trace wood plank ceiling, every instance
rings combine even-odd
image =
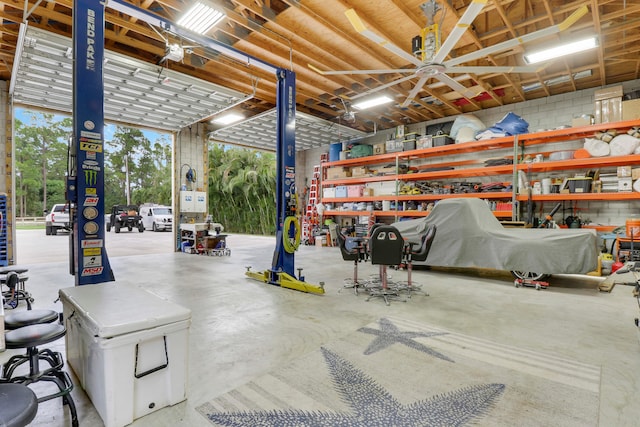
[[[370,30],[411,54],[411,40],[428,23],[420,7],[426,0],[222,0],[216,3],[226,12],[226,19],[206,35],[279,67],[292,68],[296,72],[297,110],[366,132],[435,119],[567,92],[617,83],[640,78],[640,2],[629,0],[601,0],[579,1],[551,0],[489,0],[449,54],[450,59],[560,23],[575,10],[585,3],[590,11],[566,32],[475,60],[464,65],[523,65],[523,51],[562,39],[594,34],[599,36],[600,45],[597,49],[556,60],[537,73],[505,73],[450,75],[467,87],[480,85],[482,93],[469,101],[446,86],[434,84],[437,80],[429,81],[406,108],[401,105],[418,80],[419,75],[384,90],[395,99],[390,104],[357,113],[353,122],[345,117],[345,107],[350,110],[350,98],[408,74],[321,75],[309,68],[308,63],[322,70],[395,69],[416,67],[403,59],[357,33],[343,12],[353,7]],[[246,116],[262,113],[275,107],[276,76],[266,74],[255,68],[199,47],[188,49],[183,62],[164,61],[170,69],[248,94],[253,91],[254,81],[258,79],[254,98],[238,106]],[[0,79],[10,80],[15,55],[19,24],[25,16],[29,26],[71,37],[72,0],[28,2],[17,0],[0,1]],[[153,64],[159,64],[165,53],[165,37],[172,43],[185,44],[189,43],[107,7],[105,35],[107,49]],[[138,0],[131,3],[174,22],[192,5],[192,0]],[[472,0],[438,0],[442,10],[436,14],[435,21],[440,24],[443,42]],[[347,98],[344,104],[339,96]]]

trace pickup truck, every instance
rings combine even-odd
[[[69,204],[54,204],[50,211],[47,214],[45,219],[46,223],[46,235],[56,235],[58,230],[63,230],[70,231],[70,225]]]

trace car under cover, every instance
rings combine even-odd
[[[435,224],[437,228],[436,235],[426,261],[419,264],[448,267],[475,267],[514,271],[523,271],[550,274],[583,274],[596,270],[599,251],[597,245],[597,236],[595,230],[587,229],[560,229],[506,228],[498,221],[484,200],[473,198],[454,198],[443,200],[437,203],[427,217],[401,221],[391,224],[398,229],[404,239],[411,242],[418,242],[428,226]]]

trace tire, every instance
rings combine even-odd
[[[49,224],[47,227],[46,225],[46,229],[45,231],[47,236],[51,235],[52,233],[52,228]]]
[[[127,227],[129,232],[131,232],[133,227],[131,226],[129,226]]]
[[[157,232],[158,231],[157,226],[155,222],[153,222],[152,225],[152,230],[153,232]]]
[[[511,271],[511,273],[516,279],[531,280],[543,280],[549,277],[551,275],[547,274],[544,274],[532,272],[518,271]]]
[[[57,230],[58,230],[57,228],[52,226],[51,229],[51,235],[57,235]]]
[[[109,232],[110,232],[111,228],[111,223],[107,223],[106,226],[106,231]]]
[[[120,231],[121,227],[119,223],[116,223],[114,229],[115,233],[120,233]]]

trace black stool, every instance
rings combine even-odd
[[[73,388],[73,384],[69,375],[61,369],[64,365],[62,355],[58,352],[54,352],[48,349],[38,350],[37,346],[43,345],[63,337],[66,332],[65,327],[58,323],[46,323],[27,326],[6,332],[5,337],[6,349],[12,349],[27,348],[27,354],[13,356],[3,365],[3,376],[6,381],[27,385],[41,381],[53,382],[57,385],[59,392],[37,398],[39,403],[59,397],[63,398],[63,404],[68,405],[71,415],[73,427],[78,427],[78,420],[75,405],[70,393]],[[13,376],[15,369],[27,361],[29,365],[29,373],[25,375],[19,375]],[[50,367],[40,370],[40,359],[49,363]]]
[[[0,383],[0,425],[8,427],[23,427],[29,424],[35,418],[38,408],[38,401],[34,392],[26,386],[21,384],[7,383]]]
[[[5,267],[0,269],[0,284],[6,285],[9,289],[8,291],[3,291],[2,296],[6,302],[6,308],[16,308],[21,299],[27,303],[27,309],[31,311],[31,304],[34,300],[29,292],[26,291],[25,287],[25,283],[28,279],[27,273],[29,269],[14,267]]]
[[[59,320],[59,315],[55,310],[37,309],[36,310],[14,311],[5,313],[4,319],[5,329],[8,330],[12,330],[35,324],[52,323]]]

